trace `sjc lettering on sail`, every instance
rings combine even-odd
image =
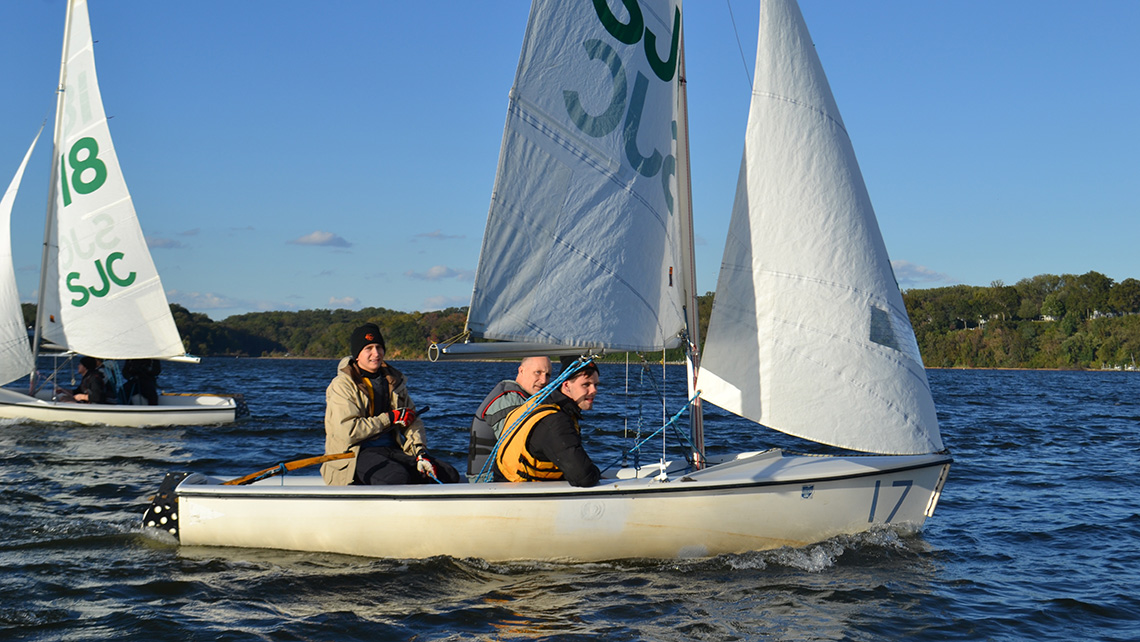
[[[674,200],[669,187],[676,170],[676,161],[673,154],[663,155],[655,148],[649,156],[643,156],[636,145],[646,98],[649,88],[649,80],[641,71],[637,71],[632,91],[628,92],[628,79],[620,57],[615,49],[605,42],[588,38],[582,43],[590,60],[598,60],[608,67],[613,80],[613,90],[610,103],[599,115],[591,115],[582,106],[578,91],[565,89],[563,95],[568,115],[581,131],[594,138],[599,138],[612,133],[623,120],[622,139],[627,160],[638,173],[650,179],[660,173],[662,188],[669,211],[673,212]],[[604,1],[595,0],[594,7],[600,21],[606,31],[621,43],[632,46],[642,41],[647,62],[657,78],[669,84],[676,74],[681,19],[680,9],[675,7],[670,52],[667,60],[662,61],[656,49],[657,35],[644,24],[644,16],[636,0],[622,0],[629,14],[629,23],[621,23]],[[671,127],[676,137],[677,125],[674,121]]]
[[[94,266],[102,282],[96,286],[86,286],[76,283],[81,277],[80,272],[70,272],[67,277],[67,288],[79,296],[71,301],[71,305],[78,307],[84,306],[92,297],[101,298],[110,293],[112,284],[122,287],[128,287],[135,281],[136,273],[132,271],[124,277],[119,277],[115,272],[115,262],[124,258],[124,253],[116,251],[107,256],[105,262],[98,259],[94,261]]]

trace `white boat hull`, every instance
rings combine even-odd
[[[213,425],[233,422],[237,414],[238,404],[234,397],[218,395],[159,395],[159,405],[153,406],[79,403],[55,401],[33,397],[10,389],[0,388],[0,419],[26,420],[53,423],[69,422],[90,425],[104,425],[130,427],[197,425]]]
[[[538,559],[593,561],[624,558],[687,558],[804,545],[889,524],[918,529],[932,515],[952,459],[945,455],[842,457],[788,456],[777,450],[742,455],[733,461],[659,481],[655,470],[640,478],[606,479],[594,488],[572,488],[566,482],[327,487],[314,475],[273,477],[247,486],[226,486],[218,479],[192,473],[175,488],[176,515],[147,512],[147,524],[174,531],[183,545],[244,547],[329,552],[384,558],[423,558],[440,555],[496,561]]]

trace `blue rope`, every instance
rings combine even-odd
[[[267,470],[261,474],[245,483],[250,484],[266,479],[279,473],[284,476],[288,472],[284,462],[278,464],[277,468]]]
[[[532,397],[534,401],[528,410],[520,415],[513,423],[502,431],[483,466],[474,481],[479,482],[491,481],[494,462],[503,439],[517,426],[533,413],[534,409],[544,402],[552,392],[558,389],[564,381],[587,365],[593,362],[593,356],[579,361],[566,368],[556,378]]]
[[[675,426],[678,419],[693,405],[700,395],[700,391],[697,391],[675,415],[660,428],[638,442],[626,452],[635,454],[635,462],[636,460],[636,454],[643,445],[666,429],[672,426],[678,437],[691,448],[691,443],[687,436]],[[622,460],[620,456],[606,468],[612,467]],[[635,471],[641,467],[635,465],[634,467]]]

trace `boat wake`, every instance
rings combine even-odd
[[[773,567],[784,567],[812,573],[819,573],[841,564],[846,560],[906,556],[928,550],[925,541],[916,536],[916,529],[900,526],[886,526],[851,535],[841,535],[819,543],[797,548],[788,547],[766,551],[717,557],[729,568],[740,570],[758,570]]]

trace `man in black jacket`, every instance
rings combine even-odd
[[[68,401],[101,404],[106,402],[106,386],[103,373],[99,366],[99,362],[94,357],[86,356],[81,358],[77,370],[82,378],[78,387],[71,392],[70,399],[64,399]]]
[[[546,481],[565,480],[574,486],[587,487],[596,485],[601,477],[600,472],[583,448],[578,421],[583,411],[591,409],[598,390],[599,373],[596,366],[590,363],[577,372],[548,397],[546,402],[531,409],[525,404],[511,414],[504,424],[511,427],[519,415],[529,410],[529,415],[505,437],[496,456],[495,481]]]

